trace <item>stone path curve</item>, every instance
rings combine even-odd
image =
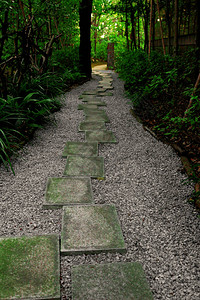
[[[157,141],[132,118],[128,101],[124,96],[123,82],[119,80],[114,72],[109,72],[112,76],[114,89],[104,90],[102,86],[97,87],[98,74],[91,81],[74,89],[65,95],[66,105],[55,115],[57,126],[50,124],[46,128],[37,131],[33,140],[25,146],[22,155],[13,160],[16,176],[14,177],[0,166],[0,299],[59,299],[66,300],[82,298],[91,299],[102,296],[107,299],[114,297],[129,299],[129,295],[141,293],[141,287],[148,293],[142,299],[151,299],[153,292],[154,300],[169,300],[173,299],[196,300],[200,299],[199,276],[199,220],[194,209],[185,202],[194,188],[181,183],[187,177],[180,172],[181,164],[179,159],[170,147]],[[71,166],[76,166],[76,174]],[[105,131],[110,132],[109,136],[105,135]],[[98,231],[98,240],[94,232]],[[95,137],[98,141],[90,141]],[[104,143],[99,142],[103,137]],[[148,288],[147,280],[152,292]]]
[[[0,258],[2,271],[4,275],[0,282],[0,299],[60,299],[60,255],[93,254],[103,252],[126,252],[126,247],[117,214],[115,206],[107,204],[101,205],[94,205],[91,178],[104,180],[106,175],[104,171],[104,158],[98,156],[98,143],[118,143],[112,131],[106,130],[105,124],[109,119],[104,110],[99,109],[107,104],[101,101],[102,96],[109,96],[113,94],[107,91],[112,89],[112,77],[108,74],[97,72],[102,78],[96,90],[85,91],[80,97],[85,104],[79,105],[77,109],[84,110],[85,121],[80,124],[79,131],[85,131],[85,142],[77,142],[67,141],[62,156],[67,159],[63,177],[53,178],[48,179],[43,209],[56,209],[63,208],[61,243],[59,247],[59,236],[53,235],[45,236],[6,238],[0,239]],[[124,299],[154,299],[148,285],[141,264],[134,262],[128,263],[115,263],[96,265],[73,266],[72,271],[72,296],[73,300],[103,299],[107,300]]]

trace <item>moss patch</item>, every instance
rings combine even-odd
[[[60,299],[60,275],[59,244],[59,238],[54,235],[50,236],[42,236],[28,237],[10,238],[0,239],[0,299],[21,299],[25,298],[38,299]]]

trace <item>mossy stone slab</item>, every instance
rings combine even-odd
[[[85,108],[92,109],[96,109],[99,107],[95,104],[79,104],[78,106],[78,110],[84,110]]]
[[[83,178],[85,177],[73,178],[70,177],[66,178],[50,178],[48,179],[46,191],[45,196],[45,203],[43,204],[43,208],[51,209],[62,208],[62,206],[70,205],[85,204],[89,204],[93,203],[93,196],[91,184],[91,179],[88,177]]]
[[[98,143],[96,142],[72,142],[70,141],[66,143],[62,156],[63,157],[78,155],[81,156],[98,156]]]
[[[113,93],[111,92],[107,92],[103,93],[98,93],[97,96],[100,97],[109,96],[113,96]]]
[[[126,248],[117,214],[116,209],[114,205],[86,205],[88,206],[83,206],[63,207],[63,217],[62,224],[63,224],[61,236],[61,253],[65,255],[69,255],[86,253],[87,254],[91,253],[110,252],[125,252]]]
[[[75,300],[116,300],[153,300],[153,296],[151,290],[150,290],[142,267],[140,263],[136,262],[130,262],[124,263],[118,262],[120,263],[99,264],[93,265],[81,265],[72,267],[72,299]]]
[[[95,109],[97,110],[93,109],[84,109],[84,112],[85,116],[95,115],[99,115],[104,116],[108,119],[108,117],[105,111],[103,110]]]
[[[104,130],[106,129],[105,122],[96,122],[92,121],[94,122],[81,122],[79,126],[79,131],[83,131],[90,130],[90,131],[95,130]]]
[[[99,84],[111,84],[113,81],[113,79],[108,77],[103,78],[100,82],[99,80]]]
[[[107,90],[112,90],[115,88],[113,86],[109,85],[105,85],[107,84],[103,85],[99,85],[98,87],[101,87]],[[101,92],[101,94],[102,94],[102,93]]]
[[[83,99],[84,102],[85,98],[87,100],[88,99],[92,99],[90,100],[95,99],[96,99],[96,96],[94,95],[83,95],[83,94],[79,96],[79,99]]]
[[[84,91],[82,95],[96,95],[97,94],[97,90],[92,90],[88,91]]]
[[[85,116],[85,121],[94,121],[98,122],[102,121],[107,123],[111,122],[110,121],[107,115],[103,116],[105,115],[94,115],[90,114],[92,115]]]
[[[114,135],[111,131],[103,130],[96,130],[94,131],[86,131],[85,134],[86,141],[96,141],[100,143],[117,143],[116,139]]]
[[[89,99],[87,100],[85,99],[82,101],[90,105],[104,106],[108,105],[106,103],[97,98],[95,99]]]
[[[68,156],[67,161],[64,172],[64,176],[88,176],[94,178],[105,178],[104,173],[104,158],[102,157],[90,157],[72,156]]]
[[[8,238],[0,238],[0,299],[60,299],[60,264],[59,237],[55,235],[43,236]]]
[[[106,106],[108,105],[104,102],[100,100],[92,100],[90,101],[91,100],[87,101],[87,104],[92,105],[102,106]]]

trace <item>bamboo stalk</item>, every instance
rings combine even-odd
[[[152,22],[153,8],[153,0],[151,0],[150,15],[150,25],[149,40],[149,49],[148,54],[150,58],[151,48],[151,42],[152,28]]]
[[[164,45],[163,31],[161,18],[160,14],[159,1],[157,0],[157,8],[159,17],[160,27],[161,37],[162,41],[163,51],[164,55],[166,55],[165,44]]]

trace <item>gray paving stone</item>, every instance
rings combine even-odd
[[[97,90],[92,90],[88,91],[84,91],[82,95],[96,95],[97,94]]]
[[[96,99],[97,96],[93,95],[81,95],[80,94],[79,99],[83,99],[83,102],[86,98],[86,100],[89,99],[87,100],[91,99],[90,100]]]
[[[49,209],[53,209],[62,208],[62,206],[70,205],[85,204],[89,204],[93,203],[93,196],[91,184],[91,179],[88,177],[83,178],[85,177],[74,178],[69,177],[65,178],[50,178],[48,179],[46,191],[45,196],[45,203],[43,204],[43,208]]]
[[[101,83],[109,83],[113,82],[113,79],[109,77],[105,77],[103,78],[98,82]]]
[[[97,88],[97,93],[107,92],[106,91],[106,89],[102,88]]]
[[[79,131],[94,130],[104,130],[106,129],[105,122],[98,122],[92,121],[94,122],[84,122],[80,123],[79,127]]]
[[[112,90],[115,88],[113,86],[109,85],[100,85],[97,87],[101,87],[107,90]],[[99,92],[99,94],[100,94],[100,93]],[[101,92],[101,94],[102,94],[102,93]]]
[[[99,93],[98,92],[97,97],[112,96],[113,96],[113,93],[111,92],[107,92],[103,93]]]
[[[120,263],[115,263],[92,265],[81,265],[72,267],[72,299],[75,300],[132,300],[153,300],[153,296],[151,290],[150,290],[142,267],[140,263],[136,262],[130,262],[124,263],[118,262]]]
[[[108,119],[108,117],[105,111],[104,110],[94,109],[90,109],[86,108],[85,110],[84,108],[84,112],[85,116],[89,116],[93,115],[98,116],[96,115],[106,116],[104,117]]]
[[[114,205],[86,205],[88,206],[83,206],[63,207],[63,214],[61,240],[61,253],[65,255],[80,254],[85,253],[116,252],[125,252],[126,248],[120,226],[116,210]]]
[[[98,154],[98,143],[96,142],[74,142],[68,141],[66,144],[66,145],[63,152],[62,157],[73,156],[73,155],[86,156],[97,156]]]
[[[94,99],[83,99],[83,102],[87,103],[85,104],[93,105],[102,106],[106,106],[107,104],[99,99],[100,98],[96,98]]]
[[[89,116],[85,116],[85,121],[95,121],[97,122],[102,121],[108,123],[110,122],[109,118],[107,116],[99,115],[87,115]]]
[[[92,109],[96,109],[99,107],[95,104],[79,104],[78,106],[78,110],[84,110],[86,108]]]
[[[59,237],[55,235],[47,235],[42,236],[7,238],[0,238],[0,299],[60,299],[60,260],[59,241]]]
[[[88,176],[94,178],[98,178],[103,179],[105,178],[104,171],[104,158],[102,157],[90,157],[72,156],[68,156],[67,161],[64,172],[65,177],[66,176]]]
[[[117,143],[116,139],[114,135],[111,131],[103,130],[94,130],[92,131],[86,131],[85,134],[86,141],[96,141],[100,143]]]

